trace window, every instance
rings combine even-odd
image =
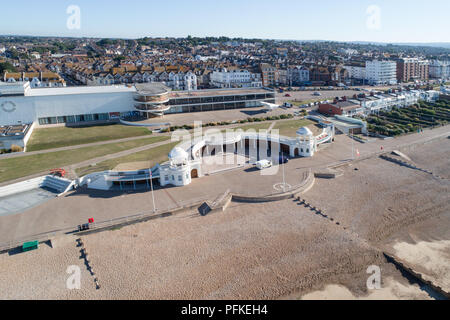
[[[178,177],[178,181],[181,181],[179,182],[183,181],[182,177],[180,174]]]
[[[165,175],[165,181],[169,181],[169,176],[167,175]]]

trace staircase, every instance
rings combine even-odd
[[[53,190],[58,192],[59,193],[64,193],[68,191],[73,186],[73,182],[69,180],[53,176],[46,176],[41,185],[41,187],[45,187]]]

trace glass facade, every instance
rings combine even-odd
[[[60,124],[71,123],[85,122],[102,121],[106,121],[110,119],[109,114],[107,113],[102,113],[101,114],[97,114],[75,115],[63,116],[57,117],[53,117],[39,118],[39,124],[42,125]]]

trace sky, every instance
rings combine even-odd
[[[406,42],[450,42],[450,0],[429,0],[425,1],[413,0],[317,0],[312,1],[296,0],[119,0],[70,0],[10,1],[1,0],[0,35],[65,36],[76,37],[123,38],[157,37],[218,36],[271,39],[304,40],[360,41],[397,43]],[[75,11],[66,12],[71,5],[78,6],[80,15]]]

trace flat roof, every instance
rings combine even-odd
[[[235,89],[213,89],[193,91],[172,91],[170,94],[170,98],[186,98],[205,97],[209,97],[225,95],[236,95],[259,94],[274,93],[276,91],[263,88],[237,88]]]
[[[133,86],[129,87],[124,85],[116,85],[112,86],[88,86],[66,87],[44,88],[36,88],[30,89],[26,92],[25,96],[48,96],[65,95],[88,94],[116,93],[127,92],[136,92],[136,88]]]
[[[146,95],[144,94],[155,95],[159,95],[167,93],[171,90],[166,86],[161,83],[157,83],[153,82],[155,83],[149,83],[135,84],[135,86],[139,94]]]

